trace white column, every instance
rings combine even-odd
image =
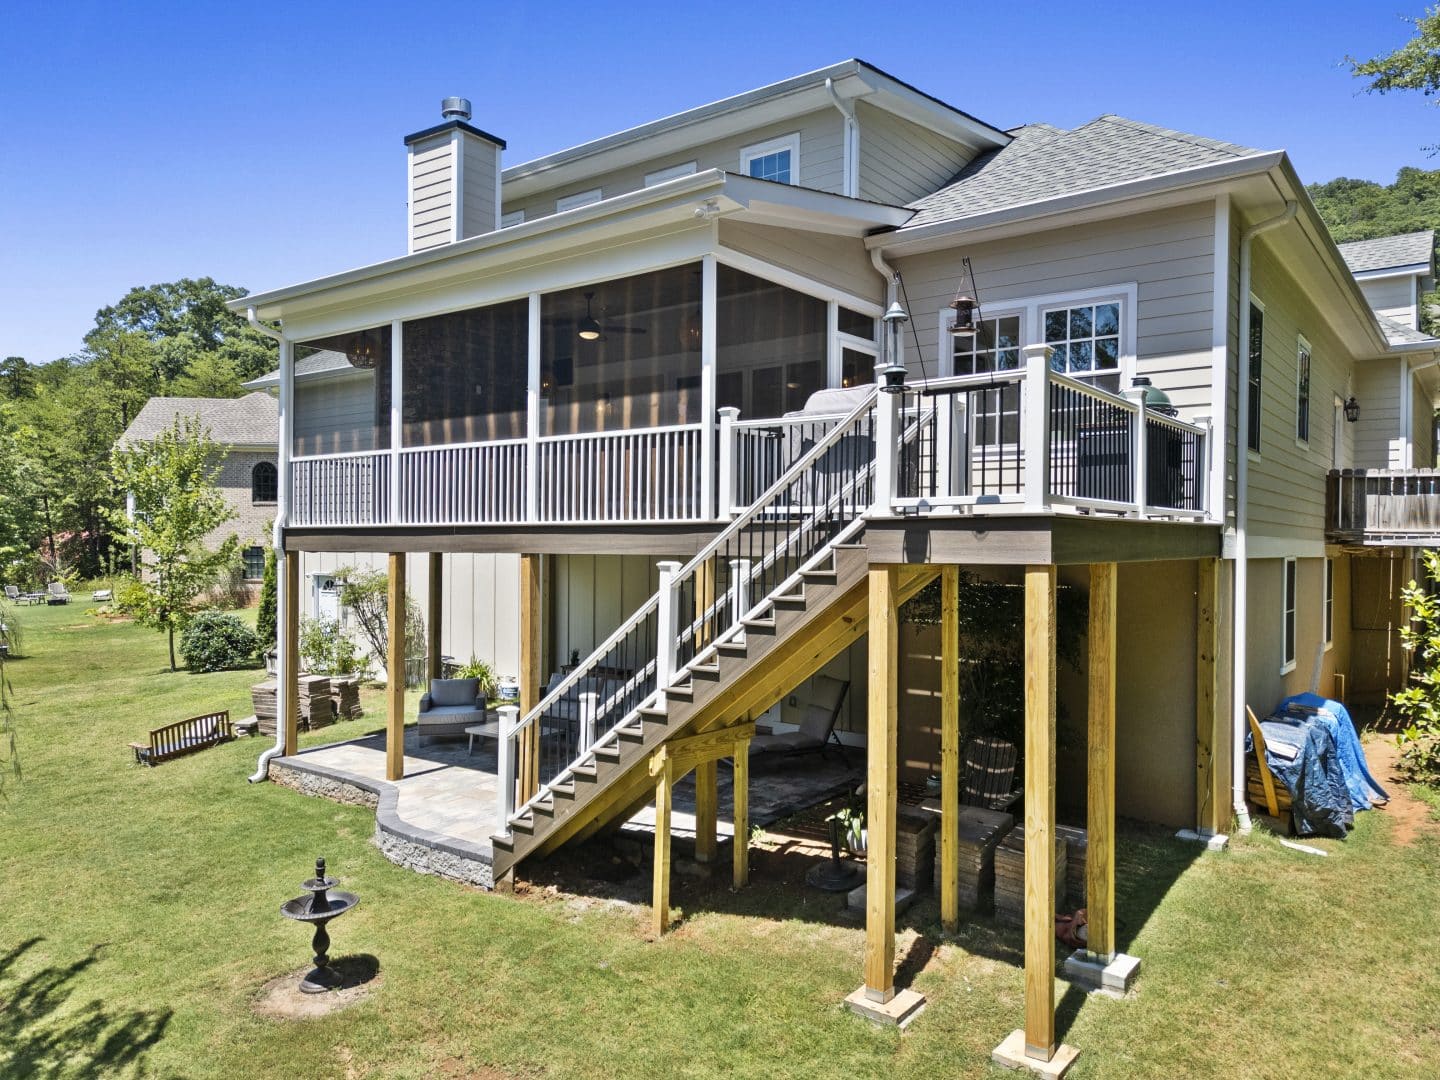
[[[740,414],[739,409],[731,406],[719,409],[719,449],[717,507],[717,517],[722,520],[729,520],[734,504],[736,472],[735,466],[736,446],[734,425]]]
[[[1026,375],[1022,388],[1022,438],[1021,447],[1024,463],[1024,504],[1028,511],[1043,511],[1048,504],[1050,472],[1049,417],[1048,390],[1052,347],[1042,344],[1024,346]]]
[[[900,435],[899,410],[902,395],[883,392],[876,394],[874,503],[872,513],[890,515],[898,487],[899,446],[898,441]]]
[[[497,810],[499,827],[502,833],[510,834],[509,820],[514,811],[515,771],[515,746],[514,733],[519,719],[519,708],[513,704],[499,707],[499,733],[497,751]]]
[[[278,428],[278,474],[277,513],[275,521],[274,540],[277,558],[281,555],[281,528],[288,524],[293,506],[293,459],[294,385],[293,342],[283,337],[279,343],[279,391],[277,424]]]
[[[541,347],[542,341],[541,294],[532,292],[529,296],[527,346],[527,400],[525,492],[525,520],[532,523],[539,520],[539,481],[538,477],[541,373]]]
[[[717,517],[715,497],[715,413],[717,397],[716,379],[717,327],[717,264],[714,254],[706,254],[702,260],[701,397],[702,442],[701,447],[700,505],[702,515]]]
[[[1147,468],[1147,412],[1144,387],[1133,387],[1124,391],[1124,396],[1135,405],[1136,409],[1134,420],[1135,426],[1132,440],[1133,498],[1137,517],[1145,518],[1147,514],[1146,497]]]
[[[750,608],[750,585],[751,561],[747,559],[736,559],[729,562],[732,591],[732,624],[738,624]]]
[[[827,303],[827,326],[826,330],[827,368],[826,385],[831,388],[840,388],[843,375],[842,350],[838,337],[838,303],[832,300]]]
[[[678,617],[676,590],[677,576],[682,564],[676,561],[662,561],[657,564],[659,572],[657,627],[657,687],[663,689],[670,684],[675,674],[678,625]]]
[[[391,525],[400,524],[402,502],[400,449],[402,441],[403,401],[403,321],[397,319],[391,322],[391,373],[390,430],[390,468],[389,521]]]

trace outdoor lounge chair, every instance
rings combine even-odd
[[[21,595],[18,587],[11,585],[4,585],[3,592],[6,599],[14,603],[19,603],[21,599]]]
[[[228,710],[194,717],[150,731],[148,743],[130,743],[136,763],[149,766],[231,740],[233,736]]]
[[[832,741],[840,751],[842,758],[848,761],[844,747],[835,731],[835,726],[850,684],[829,676],[819,675],[813,678],[810,699],[797,731],[755,736],[750,741],[750,755],[754,757],[769,754],[782,753],[791,755],[812,752],[826,753]]]
[[[486,720],[486,697],[479,692],[479,680],[475,678],[431,679],[428,692],[421,697],[417,719],[417,735],[422,738],[431,737],[464,737],[467,727],[484,724]]]
[[[46,602],[51,605],[66,604],[70,601],[71,597],[65,585],[61,581],[50,582],[47,588]]]
[[[976,736],[966,741],[964,752],[964,769],[960,797],[962,804],[990,810],[1007,811],[1021,798],[1023,790],[1015,785],[1014,778],[1018,755],[1015,745],[1009,741],[990,736]]]

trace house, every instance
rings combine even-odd
[[[734,758],[734,831],[745,837],[748,746],[761,716],[783,728],[817,672],[851,681],[846,729],[868,761],[869,903],[861,1012],[894,1020],[918,1003],[894,987],[894,831],[900,780],[942,774],[942,849],[952,852],[960,728],[956,623],[961,571],[1024,590],[1027,1004],[1021,1057],[1053,1059],[1053,867],[1043,855],[1062,806],[1090,829],[1090,949],[1106,960],[1114,950],[1111,837],[1116,812],[1218,837],[1248,819],[1242,758],[1244,711],[1313,687],[1382,693],[1398,676],[1372,662],[1396,628],[1367,591],[1384,565],[1397,584],[1415,545],[1436,540],[1430,474],[1391,478],[1386,469],[1434,460],[1429,428],[1440,347],[1346,265],[1287,156],[1106,114],[1069,131],[1039,123],[1005,131],[854,59],[516,165],[502,167],[504,140],[471,123],[469,102],[447,98],[440,124],[409,135],[405,255],[232,303],[280,340],[281,526],[288,596],[297,594],[300,558],[337,549],[384,552],[397,585],[422,553],[432,605],[450,596],[444,553],[501,553],[515,559],[514,615],[522,701],[500,730],[491,839],[443,843],[499,883],[520,863],[656,804],[656,930],[666,926],[671,782],[695,771],[698,857],[714,857],[716,759]],[[1057,595],[1089,599],[1083,670],[1056,669]],[[898,607],[938,578],[942,625],[925,643],[899,630]],[[391,694],[383,783],[404,783],[404,699]],[[293,723],[267,761],[296,768]],[[1088,753],[1057,753],[1059,715]],[[1418,287],[1434,268],[1402,244]],[[737,886],[748,875],[744,842],[732,846]],[[958,918],[950,889],[941,916]]]

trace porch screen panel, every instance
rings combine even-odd
[[[404,328],[404,356],[403,447],[413,447],[493,441],[523,437],[526,411],[528,301],[520,300],[407,322]]]
[[[357,332],[295,344],[295,374],[293,455],[300,456],[362,452],[390,448],[390,376],[391,334],[389,324]]]
[[[721,264],[717,269],[717,405],[739,407],[742,418],[773,418],[802,408],[810,395],[826,386],[827,324],[825,302]]]
[[[546,294],[542,299],[541,385],[541,435],[552,436],[647,428],[694,423],[700,421],[701,335],[701,269],[698,263]]]

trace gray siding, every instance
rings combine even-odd
[[[973,155],[973,150],[862,101],[858,103],[857,116],[860,131],[859,196],[865,199],[902,206],[936,191],[954,177]]]
[[[497,174],[500,164],[498,147],[469,134],[462,134],[461,150],[463,155],[462,172],[463,198],[462,235],[469,237],[492,231],[498,227],[496,202]]]
[[[1400,363],[1398,359],[1365,360],[1355,366],[1353,392],[1361,406],[1360,418],[1355,425],[1353,466],[1359,468],[1397,468],[1401,466]]]
[[[1414,329],[1419,329],[1418,314],[1417,286],[1415,277],[1407,277],[1380,279],[1359,282],[1361,290],[1372,309],[1378,313],[1397,320]]]
[[[1411,468],[1432,468],[1435,462],[1434,441],[1435,418],[1428,394],[1411,373],[1412,386],[1411,397],[1411,435],[1413,443],[1413,460]]]
[[[447,243],[453,239],[454,185],[451,139],[448,132],[414,144],[411,148],[409,198],[409,214],[411,245],[412,251],[420,251]]]
[[[860,242],[854,239],[739,222],[721,221],[719,234],[722,245],[827,284],[847,293],[879,303],[884,299],[884,284]]]
[[[375,419],[374,372],[366,370],[343,378],[297,383],[295,391],[294,435],[297,447],[308,447],[305,453],[333,453],[375,450]]]

